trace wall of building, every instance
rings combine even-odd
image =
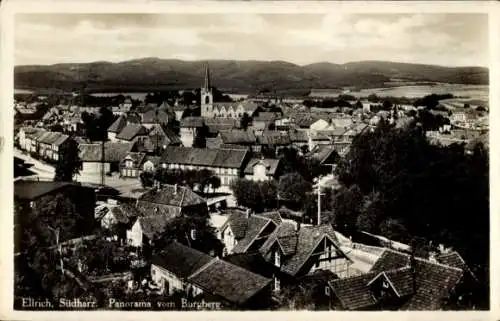
[[[192,147],[195,135],[195,129],[191,128],[181,128],[180,131],[180,139],[184,147]]]
[[[127,244],[134,247],[142,247],[143,243],[143,235],[141,227],[138,220],[132,227],[131,229],[127,230],[126,235],[127,240]]]
[[[177,291],[182,291],[185,289],[185,285],[183,281],[175,275],[167,270],[159,266],[152,264],[151,269],[151,277],[154,283],[156,283],[162,290],[165,294],[169,295]]]
[[[101,165],[103,165],[99,162],[83,162],[82,164],[82,168],[80,171],[80,175],[97,175],[101,174]],[[104,163],[104,170],[107,174],[110,170],[110,163]]]

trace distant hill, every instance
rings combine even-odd
[[[212,84],[223,90],[241,93],[254,93],[265,89],[281,91],[308,90],[314,88],[336,88],[350,86],[360,88],[384,87],[389,82],[398,81],[402,82],[409,81],[436,82],[468,84],[488,84],[488,69],[480,67],[451,67],[378,61],[365,61],[337,64],[322,62],[302,66],[282,61],[255,61],[213,60],[208,62],[211,70]],[[70,91],[80,87],[81,82],[88,78],[87,89],[96,92],[113,91],[145,91],[190,88],[199,88],[203,81],[205,61],[187,61],[168,59],[144,58],[117,63],[103,62],[42,65],[16,66],[14,70],[14,81],[16,89],[38,89],[55,88]]]

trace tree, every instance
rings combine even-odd
[[[311,192],[312,188],[312,184],[304,179],[300,174],[295,172],[282,175],[279,180],[278,187],[278,192],[280,196],[280,199],[297,202],[299,204],[304,204],[306,200],[306,193]]]
[[[256,182],[245,179],[237,179],[231,183],[231,189],[237,201],[238,205],[250,208],[251,209],[256,212],[261,212],[275,208],[277,196],[277,190],[275,181]]]
[[[203,252],[208,253],[212,252],[219,253],[222,248],[221,242],[217,238],[215,234],[215,228],[210,225],[208,216],[196,215],[180,215],[168,222],[163,239],[160,241],[165,244],[174,240]],[[156,248],[162,248],[161,246]]]
[[[73,177],[78,174],[82,165],[81,160],[79,156],[79,149],[78,144],[75,140],[70,138],[60,147],[60,154],[57,162],[55,168],[55,174],[54,181],[64,181],[69,182],[73,181]]]
[[[380,227],[380,233],[391,240],[402,242],[407,240],[407,231],[405,227],[400,220],[392,219],[393,218],[388,218],[381,223],[379,229]]]
[[[247,129],[252,120],[250,116],[245,112],[240,120],[240,127],[245,130]]]
[[[154,173],[145,171],[146,172],[142,172],[140,175],[141,186],[144,188],[153,186],[154,182]]]
[[[332,199],[332,207],[334,214],[334,222],[332,222],[339,230],[348,232],[353,230],[355,228],[359,214],[360,215],[363,198],[361,191],[357,185],[353,185],[349,188],[343,187],[338,191],[334,195]]]
[[[219,177],[215,175],[214,175],[210,177],[208,183],[212,189],[213,192],[215,192],[215,190],[221,187],[221,181]]]

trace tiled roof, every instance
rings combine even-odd
[[[127,153],[132,149],[133,145],[132,143],[114,142],[106,142],[104,145],[104,162],[121,162]],[[102,148],[101,144],[97,143],[98,144],[79,144],[79,153],[80,159],[84,162],[100,162],[102,157]]]
[[[142,216],[138,217],[137,221],[140,225],[143,233],[148,239],[153,240],[157,239],[163,236],[163,234],[166,230],[168,222],[171,218],[164,215],[155,215],[153,216]]]
[[[195,193],[189,188],[185,186],[177,186],[177,191],[175,185],[164,185],[160,190],[152,189],[139,197],[138,201],[146,202],[163,205],[167,205],[179,207],[183,207],[200,204],[206,204],[206,200]]]
[[[264,159],[254,158],[249,161],[244,171],[245,174],[252,175],[254,172],[253,167],[254,169],[254,166],[260,163],[264,165],[266,169],[266,175],[275,175],[280,161],[279,159],[272,159],[268,158]]]
[[[240,239],[244,237],[247,227],[247,223],[248,223],[245,212],[237,209],[233,209],[231,210],[225,211],[225,214],[228,215],[228,219],[226,221],[220,229],[223,230],[229,225],[236,239]]]
[[[170,117],[167,112],[166,112],[162,110],[158,110],[158,112],[155,110],[149,110],[142,114],[142,123],[168,123]]]
[[[442,300],[448,298],[455,287],[462,278],[463,274],[463,270],[455,267],[433,262],[420,258],[415,258],[416,286],[416,292],[402,307],[403,310],[438,310],[442,308]],[[381,272],[411,266],[411,259],[409,255],[386,249],[371,269],[374,272]]]
[[[251,215],[246,221],[246,227],[244,233],[244,237],[238,240],[238,242],[233,250],[236,253],[241,253],[246,252],[255,240],[266,227],[269,224],[273,224],[271,220],[257,215]]]
[[[321,240],[328,236],[337,247],[337,251],[341,251],[338,245],[338,241],[334,231],[331,225],[311,226],[304,227],[297,231],[295,229],[295,225],[287,222],[284,222],[274,231],[266,241],[261,248],[261,252],[267,260],[271,260],[271,249],[273,245],[277,243],[280,247],[285,257],[282,261],[281,271],[293,276],[297,275]]]
[[[228,118],[203,118],[204,123],[208,128],[209,132],[213,134],[217,133],[222,130],[228,130],[232,129],[237,128],[239,124],[237,120],[236,119]]]
[[[111,125],[108,129],[108,132],[115,133],[119,133],[127,124],[127,120],[125,116],[122,115],[116,119]]]
[[[252,115],[259,107],[260,106],[255,103],[250,101],[244,101],[239,104],[238,103],[238,107],[241,105],[245,111],[249,116],[253,116]]]
[[[147,131],[146,128],[139,124],[129,124],[124,127],[116,137],[118,139],[130,141],[131,140],[137,136],[142,135],[147,135]]]
[[[173,164],[179,164],[203,166],[214,167],[241,168],[245,159],[247,154],[247,150],[225,149],[216,149],[196,148],[184,147],[168,146],[162,154],[162,163]]]
[[[205,291],[220,297],[234,304],[243,304],[263,290],[267,286],[271,283],[270,279],[251,272],[241,267],[219,259],[213,259],[211,262],[200,269],[188,278],[188,281],[197,285]]]
[[[224,144],[253,144],[256,142],[256,138],[253,132],[252,131],[244,130],[236,130],[232,129],[234,130],[222,130],[220,131],[220,135]]]
[[[261,145],[275,145],[273,146],[282,145],[289,145],[291,142],[290,138],[288,135],[284,135],[278,132],[275,133],[271,132],[264,132],[262,135],[257,137],[257,143]]]
[[[204,126],[203,118],[194,116],[188,116],[190,117],[186,117],[180,120],[180,127],[183,128],[200,128]]]
[[[274,266],[265,260],[259,252],[254,252],[250,253],[238,253],[225,256],[222,259],[233,264],[260,275],[266,277],[273,277],[273,270]]]
[[[465,262],[458,252],[454,251],[452,251],[448,253],[439,254],[441,255],[436,256],[436,260],[440,263],[446,265],[462,269],[468,268]]]
[[[177,276],[184,279],[190,276],[213,259],[212,257],[204,253],[184,245],[177,242],[171,242],[160,252],[154,255],[153,255],[151,263],[167,270]]]
[[[46,131],[36,140],[40,143],[51,145],[55,145],[57,146],[65,142],[69,137],[68,135],[63,134],[59,132],[56,132]]]
[[[317,160],[322,164],[328,160],[328,159],[332,154],[332,153],[336,152],[336,148],[334,146],[328,145],[318,145],[313,148],[313,149],[308,155],[308,156]]]
[[[42,196],[56,191],[62,188],[73,185],[70,183],[65,182],[37,181],[15,181],[14,186],[14,193],[15,197],[22,199],[32,200],[38,198]]]
[[[279,212],[277,211],[272,211],[270,212],[261,213],[257,214],[253,214],[256,216],[260,216],[271,220],[277,225],[280,225],[282,222],[282,218]]]
[[[123,223],[129,223],[131,219],[137,217],[142,216],[142,213],[135,207],[125,203],[113,207],[112,206],[111,211],[118,222]]]
[[[333,280],[329,282],[329,284],[333,292],[340,302],[343,308],[349,310],[355,310],[368,308],[377,304],[377,301],[369,287],[367,285],[377,274],[372,272],[373,273],[362,274],[362,275],[346,278]]]

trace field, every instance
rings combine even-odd
[[[489,89],[487,85],[472,85],[450,84],[434,84],[432,85],[410,85],[393,87],[364,89],[357,91],[349,91],[347,94],[361,98],[374,94],[380,97],[398,97],[417,98],[432,94],[443,94],[450,93],[457,97],[460,97],[460,99],[475,100],[486,102],[489,100]],[[336,90],[332,90],[331,96],[338,96],[340,93]],[[326,94],[326,90],[317,90],[322,94]],[[316,96],[314,89],[310,96]]]

